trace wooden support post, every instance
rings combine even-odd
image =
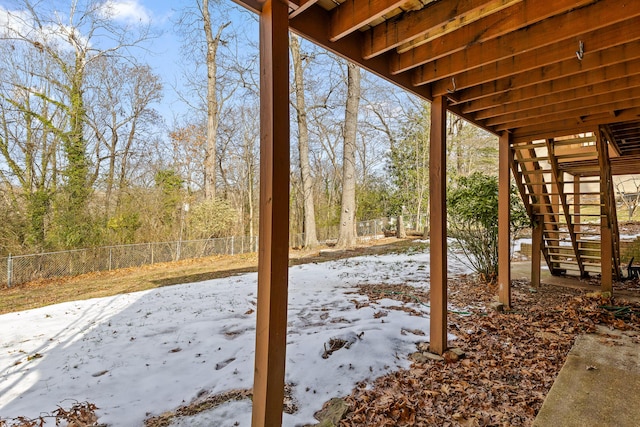
[[[278,426],[282,425],[286,344],[288,283],[289,195],[290,152],[289,147],[289,123],[288,8],[287,3],[281,0],[265,0],[260,17],[260,200],[257,319],[252,421],[252,427]]]
[[[509,134],[505,132],[500,136],[499,143],[499,181],[498,220],[498,269],[499,301],[507,308],[511,308],[511,289],[510,248],[511,244],[510,235],[510,190],[511,182],[510,177],[511,151]]]
[[[540,285],[541,277],[541,264],[542,242],[544,225],[540,219],[538,222],[534,224],[532,232],[532,243],[531,266],[531,286],[538,288]]]
[[[610,209],[615,209],[615,206],[611,207],[611,202],[612,198],[610,192],[611,184],[609,180],[611,179],[610,168],[610,162],[608,154],[608,145],[602,136],[599,130],[595,131],[600,171],[600,192],[601,214],[600,222],[601,240],[601,291],[611,293],[613,282],[613,241],[610,213]]]
[[[447,111],[446,98],[441,96],[434,99],[431,106],[430,155],[429,161],[430,187],[430,315],[430,351],[439,354],[445,353],[447,346],[447,273],[446,186],[446,119]]]
[[[573,179],[573,189],[574,197],[573,201],[574,205],[573,210],[574,215],[573,216],[573,224],[579,224],[581,221],[580,212],[581,214],[581,180],[579,175],[575,175]],[[574,225],[574,231],[579,233],[581,226],[579,225]]]

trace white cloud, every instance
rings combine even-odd
[[[10,36],[14,35],[14,31],[21,32],[25,30],[25,21],[29,18],[25,12],[18,12],[10,11],[5,9],[0,6],[0,33],[3,37]]]
[[[138,0],[108,0],[104,2],[102,9],[103,14],[115,20],[131,23],[148,23],[151,19],[151,15],[150,11],[140,4]]]

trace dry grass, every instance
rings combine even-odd
[[[40,280],[15,286],[11,288],[0,288],[0,314],[26,310],[64,302],[116,295],[178,284],[202,281],[256,271],[258,258],[256,253],[236,255],[222,255],[183,261],[156,264],[148,266],[85,274],[80,276]],[[320,256],[318,251],[291,250],[290,257],[290,265],[311,262],[319,262],[364,254],[391,252],[412,246],[411,241],[388,238],[371,242],[369,246],[362,246],[350,251],[338,251]]]

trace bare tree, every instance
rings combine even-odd
[[[204,169],[203,162],[204,147],[206,143],[206,131],[200,122],[177,125],[169,132],[170,146],[169,162],[184,180],[186,188],[188,193],[195,193],[201,191],[204,182],[203,173]]]
[[[449,170],[454,176],[467,176],[471,175],[475,172],[483,172],[489,170],[496,170],[497,164],[497,141],[496,137],[459,117],[449,113],[448,126],[448,155],[451,160],[447,162]]]
[[[205,151],[205,177],[204,194],[206,198],[211,200],[215,198],[216,180],[216,140],[219,123],[219,104],[217,88],[217,53],[221,40],[222,32],[231,22],[221,23],[217,28],[215,36],[213,35],[211,17],[209,9],[209,0],[202,0],[202,4],[201,11],[203,19],[203,26],[206,38],[207,93],[207,141]]]
[[[231,98],[240,81],[239,77],[227,79],[225,73],[233,68],[233,64],[225,63],[222,47],[228,46],[230,39],[235,36],[224,31],[232,24],[218,1],[196,0],[196,8],[185,8],[178,24],[182,33],[185,57],[190,60],[193,67],[185,72],[185,84],[196,98],[190,99],[186,93],[179,93],[182,98],[190,107],[191,111],[189,122],[194,123],[194,117],[201,117],[206,126],[206,142],[204,146],[203,179],[202,189],[204,197],[210,200],[215,199],[218,168],[217,149],[220,118],[226,102]],[[205,111],[205,117],[199,116],[201,111]]]
[[[303,72],[303,60],[301,54],[299,37],[291,34],[290,43],[294,76],[294,85],[295,101],[294,106],[296,111],[298,128],[298,144],[300,171],[302,186],[302,193],[304,217],[303,223],[304,239],[303,245],[306,247],[315,247],[318,243],[316,228],[313,189],[313,185],[309,160],[309,136]]]
[[[129,48],[137,46],[149,37],[148,27],[139,23],[134,28],[117,23],[107,2],[72,0],[67,11],[61,13],[58,2],[38,2],[30,0],[16,1],[16,9],[3,11],[6,25],[1,31],[0,38],[11,55],[24,55],[27,51],[29,56],[37,59],[30,64],[29,81],[12,81],[13,88],[25,91],[25,95],[55,108],[57,116],[54,120],[44,111],[31,109],[30,103],[6,99],[15,108],[37,121],[39,126],[58,141],[62,156],[64,168],[59,175],[62,179],[62,192],[57,196],[55,224],[57,244],[70,247],[88,243],[91,238],[91,220],[88,210],[88,203],[92,190],[92,177],[90,173],[89,138],[87,134],[87,93],[93,89],[86,82],[94,64],[104,58],[113,58],[130,54]]]
[[[40,123],[44,120],[54,123],[63,120],[62,109],[49,101],[51,86],[42,81],[36,74],[40,70],[47,69],[47,64],[40,62],[43,58],[35,52],[12,44],[2,43],[0,47],[0,54],[3,58],[5,67],[0,68],[0,158],[3,165],[0,169],[0,186],[5,191],[4,202],[13,213],[22,212],[21,218],[14,216],[16,220],[22,220],[13,223],[13,241],[7,240],[3,244],[14,248],[28,247],[38,250],[44,249],[46,237],[46,224],[56,187],[57,174],[56,155],[59,145],[59,140],[54,133]],[[41,98],[32,96],[28,88],[34,86],[40,86],[40,91],[48,95]],[[16,56],[16,50],[21,50],[20,54]]]
[[[91,76],[92,82],[96,87],[87,112],[88,119],[87,123],[92,130],[97,141],[95,155],[93,180],[97,179],[102,169],[102,160],[105,159],[107,163],[104,179],[105,189],[105,214],[109,216],[114,188],[121,191],[127,186],[127,178],[131,173],[131,167],[136,154],[143,155],[146,142],[152,140],[152,129],[160,120],[159,115],[152,108],[152,104],[160,101],[162,97],[162,87],[159,77],[152,73],[148,66],[133,65],[128,63],[104,59],[96,63],[97,67]],[[118,193],[115,205],[119,204],[120,193]]]
[[[628,220],[632,220],[634,214],[640,204],[640,177],[633,175],[628,176],[614,177],[615,188],[619,199],[627,209],[628,216]]]
[[[349,62],[347,65],[347,94],[344,127],[343,168],[342,195],[340,223],[340,230],[337,247],[346,248],[354,246],[356,242],[355,218],[356,212],[356,147],[357,125],[360,96],[360,82],[361,78],[360,74],[360,70],[358,66]]]

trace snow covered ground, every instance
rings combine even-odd
[[[141,426],[145,418],[175,409],[199,396],[216,394],[235,389],[251,389],[253,380],[257,278],[255,273],[196,283],[179,285],[112,297],[66,303],[0,316],[0,420],[21,416],[36,417],[59,407],[68,408],[75,402],[92,402],[98,406],[99,421],[114,426]],[[407,304],[425,315],[419,318],[399,309],[400,302],[386,299],[358,309],[357,301],[368,301],[364,296],[349,293],[356,284],[407,284],[424,289],[428,288],[428,253],[418,251],[414,253],[359,257],[315,264],[305,264],[290,268],[290,289],[286,376],[297,411],[284,416],[284,426],[295,426],[314,422],[313,415],[330,398],[348,394],[357,382],[371,380],[388,372],[409,365],[407,355],[415,350],[415,342],[429,340],[428,307],[418,303]],[[174,426],[250,426],[251,401],[243,400],[227,403],[194,417],[175,420]],[[350,344],[323,358],[330,338],[341,338]],[[451,275],[468,273],[463,265],[456,263]],[[423,331],[425,336],[405,332],[417,329]],[[373,316],[382,310],[389,313],[384,317]]]

